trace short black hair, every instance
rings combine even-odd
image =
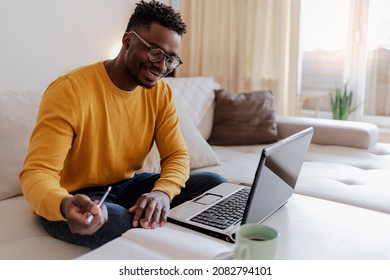
[[[161,25],[174,31],[181,36],[186,32],[186,24],[182,20],[180,13],[176,12],[173,8],[162,3],[153,0],[148,3],[143,0],[136,4],[135,9],[129,20],[126,31],[127,32],[137,29],[144,26],[149,28],[152,23],[156,23]]]

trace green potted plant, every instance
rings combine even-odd
[[[347,120],[350,114],[354,112],[357,108],[357,105],[355,108],[352,103],[353,95],[353,94],[352,90],[348,91],[348,83],[346,83],[345,82],[343,90],[342,88],[337,86],[332,90],[330,90],[329,95],[330,107],[331,107],[333,119],[342,120]]]

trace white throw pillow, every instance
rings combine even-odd
[[[179,77],[177,78],[164,78],[164,79],[172,89],[173,95],[176,103],[181,105],[181,107],[188,115],[197,128],[200,123],[210,108],[213,104],[215,98],[214,89],[219,89],[220,85],[215,81],[213,77],[185,77],[183,78]]]
[[[189,154],[190,158],[190,168],[193,169],[210,166],[221,164],[218,157],[211,147],[196,128],[192,121],[182,107],[180,107],[180,103],[176,102],[179,108],[177,108],[177,112],[179,120],[179,125],[181,130],[188,149]],[[147,158],[143,167],[139,172],[152,172],[159,173],[161,169],[160,164],[160,155],[157,148],[156,144],[154,144]]]
[[[30,91],[22,91],[0,90],[0,129],[1,133],[0,140],[0,200],[21,194],[21,188],[19,182],[19,176],[27,151],[30,137],[32,130],[35,126],[38,109],[42,93]]]

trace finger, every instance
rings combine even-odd
[[[68,221],[77,224],[84,224],[85,220],[85,213],[89,211],[92,206],[95,205],[87,196],[81,195],[75,195],[68,204],[65,211],[66,211],[66,217]]]
[[[166,224],[168,215],[169,213],[169,207],[166,207],[162,209],[160,217],[160,226],[164,226]]]
[[[128,210],[132,212],[130,213],[134,213],[133,222],[133,227],[137,227],[139,226],[139,222],[142,217],[144,213],[144,202],[142,202],[138,204],[138,200],[135,205]]]
[[[149,227],[151,218],[149,206],[148,206],[147,210],[144,212],[144,216],[141,221],[141,225],[143,228],[147,228]]]
[[[102,209],[102,208],[97,205],[95,205],[90,208],[89,212],[86,212],[85,215],[86,218],[85,223],[88,225],[90,225],[95,218],[95,217],[99,217],[101,213]]]
[[[88,196],[84,195],[76,194],[74,197],[73,204],[78,207],[83,214],[87,212],[90,212],[92,207],[96,205],[97,203],[92,201]]]
[[[93,234],[94,233],[104,225],[108,220],[108,211],[106,205],[103,204],[101,207],[95,206],[92,208],[97,208],[97,212],[92,215],[93,214],[87,215],[86,216],[86,220],[85,224],[84,229],[84,234]],[[90,216],[91,217],[93,218],[90,218],[90,222],[88,224],[87,220]],[[83,233],[79,233],[82,234],[83,234]]]
[[[143,225],[142,223],[143,228],[147,228],[151,225],[153,214],[155,213],[157,204],[153,201],[150,201],[147,206],[146,209],[144,216],[144,220]]]
[[[133,223],[133,227],[138,227],[139,221],[139,219],[137,215],[136,216],[136,211],[138,207],[138,203],[137,205],[138,199],[135,204],[131,207],[130,207],[128,211],[130,211],[128,212],[134,214],[133,220],[132,225]]]
[[[138,204],[137,204],[133,205],[133,206],[129,208],[129,212],[132,213],[134,213],[138,207]]]
[[[94,200],[93,202],[89,204],[90,208],[85,212],[84,211],[85,220],[85,224],[87,225],[91,225],[92,221],[96,219],[94,218],[100,216],[101,210],[103,208],[98,206],[99,202],[99,200]]]
[[[152,229],[156,228],[157,224],[160,225],[160,218],[161,212],[162,212],[160,207],[157,206],[154,211],[151,222],[151,227]]]
[[[84,214],[89,215],[98,215],[100,210],[100,207],[96,206],[98,205],[93,205],[89,210],[89,211]]]

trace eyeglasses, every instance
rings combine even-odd
[[[143,44],[149,48],[148,53],[148,57],[151,62],[159,62],[163,59],[165,58],[165,65],[167,69],[172,70],[174,69],[183,63],[179,57],[177,56],[173,56],[167,55],[164,51],[159,48],[151,46],[149,43],[142,38],[134,31],[130,31],[129,33],[133,33]]]

